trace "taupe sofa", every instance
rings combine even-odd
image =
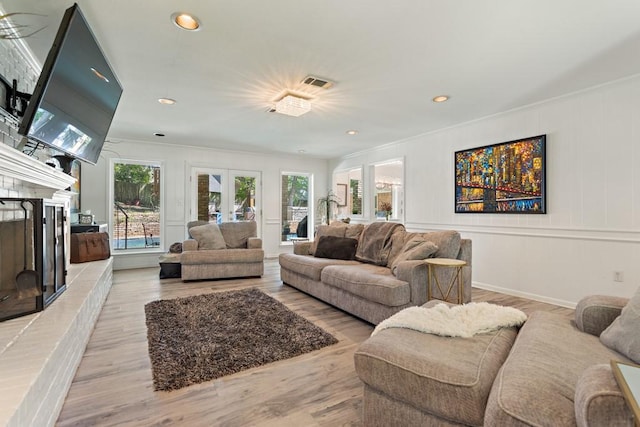
[[[421,305],[427,301],[427,267],[423,259],[414,259],[397,262],[407,244],[415,239],[423,239],[434,243],[438,251],[432,256],[446,258],[456,258],[466,261],[467,265],[462,270],[463,293],[462,302],[471,301],[471,240],[461,239],[459,233],[452,231],[445,231],[429,233],[410,233],[400,224],[386,226],[379,223],[373,223],[366,226],[361,224],[318,226],[315,243],[307,242],[296,243],[294,253],[280,254],[281,279],[285,283],[369,322],[376,324],[406,307]],[[358,239],[356,259],[337,259],[318,257],[314,246],[324,236],[332,236]],[[440,283],[449,283],[452,270],[437,271]],[[377,242],[378,246],[367,244],[375,232],[385,233]],[[449,299],[458,299],[457,289],[450,294]],[[433,297],[442,298],[441,294],[436,292]],[[392,265],[396,267],[394,275]]]
[[[203,242],[190,237],[183,242],[182,253],[180,258],[181,268],[181,276],[183,281],[242,277],[262,276],[264,271],[264,252],[261,239],[257,237],[257,226],[254,221],[221,223],[217,225],[201,221],[191,221],[187,225],[190,235],[194,227],[213,227],[218,228],[224,241],[219,243],[219,249],[203,249]]]
[[[400,328],[385,329],[366,340],[355,353],[355,368],[364,385],[363,424],[367,426],[469,425],[478,426],[633,426],[631,411],[626,406],[611,370],[610,359],[631,362],[624,355],[605,346],[598,336],[620,313],[627,300],[622,298],[593,296],[584,299],[578,304],[573,321],[567,316],[545,312],[533,312],[519,331],[512,327],[467,338],[443,337]]]

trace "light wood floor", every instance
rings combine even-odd
[[[114,272],[114,283],[77,372],[57,423],[58,426],[249,426],[360,426],[362,387],[353,367],[353,352],[372,332],[373,326],[283,284],[280,280],[278,260],[268,260],[265,265],[265,275],[260,278],[183,283],[178,279],[158,280],[158,268],[143,269]],[[172,392],[154,392],[147,348],[144,305],[152,300],[173,298],[248,287],[257,287],[280,301],[294,311],[338,337],[339,343],[320,350]],[[534,310],[554,311],[569,316],[574,312],[565,308],[481,290],[473,289],[473,300],[490,302],[517,307],[528,313]]]

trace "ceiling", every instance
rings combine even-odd
[[[80,6],[125,90],[109,133],[109,141],[150,141],[237,150],[294,154],[331,159],[544,100],[631,75],[640,73],[640,0],[456,0],[401,0],[397,2],[365,0],[328,0],[317,2],[294,0],[178,1],[162,0],[78,0]],[[32,28],[47,27],[26,40],[38,59],[43,63],[64,11],[73,2],[58,0],[0,0],[4,12],[32,12],[46,16],[25,15],[18,18]],[[269,112],[275,97],[284,89],[299,89],[313,94],[312,111],[297,118]],[[202,30],[189,33],[174,26],[169,17],[176,11],[192,13],[202,21]],[[336,82],[331,89],[308,88],[300,83],[308,74]],[[436,105],[431,98],[445,93],[451,100]],[[160,105],[160,96],[178,100],[174,106]],[[352,128],[359,132],[353,136],[345,133]],[[155,131],[166,135],[162,138],[154,136]]]

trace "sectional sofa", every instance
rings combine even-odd
[[[394,328],[382,330],[362,343],[354,355],[356,371],[364,384],[363,424],[370,427],[396,425],[489,426],[634,426],[633,416],[612,373],[611,360],[627,363],[640,363],[640,337],[637,332],[640,316],[640,289],[632,299],[606,296],[590,296],[581,300],[576,308],[575,318],[548,312],[533,312],[521,328],[509,327],[465,338],[423,333],[412,329]],[[424,305],[428,308],[436,304],[432,301]]]
[[[287,284],[371,323],[376,324],[406,307],[424,304],[427,300],[427,266],[424,259],[430,257],[451,258],[466,261],[466,266],[461,269],[462,285],[461,302],[469,302],[471,298],[472,250],[471,240],[461,238],[458,232],[450,230],[425,233],[408,232],[402,224],[388,222],[377,222],[366,225],[336,223],[329,226],[323,225],[317,228],[314,242],[300,242],[295,244],[293,253],[280,254],[279,259],[282,282]],[[448,268],[437,272],[439,283],[450,283],[453,271]],[[459,298],[455,288],[449,296],[450,301]],[[440,298],[445,297],[436,290],[433,297]]]

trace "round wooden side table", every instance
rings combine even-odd
[[[457,286],[457,303],[462,305],[463,301],[462,269],[467,263],[464,261],[456,259],[438,258],[430,258],[425,260],[428,268],[427,275],[427,299],[428,301],[433,299],[433,287],[434,283],[439,291],[443,301],[450,302],[448,300],[451,293],[455,286]],[[435,271],[440,268],[456,269],[455,270],[449,284],[446,287],[446,294]]]

